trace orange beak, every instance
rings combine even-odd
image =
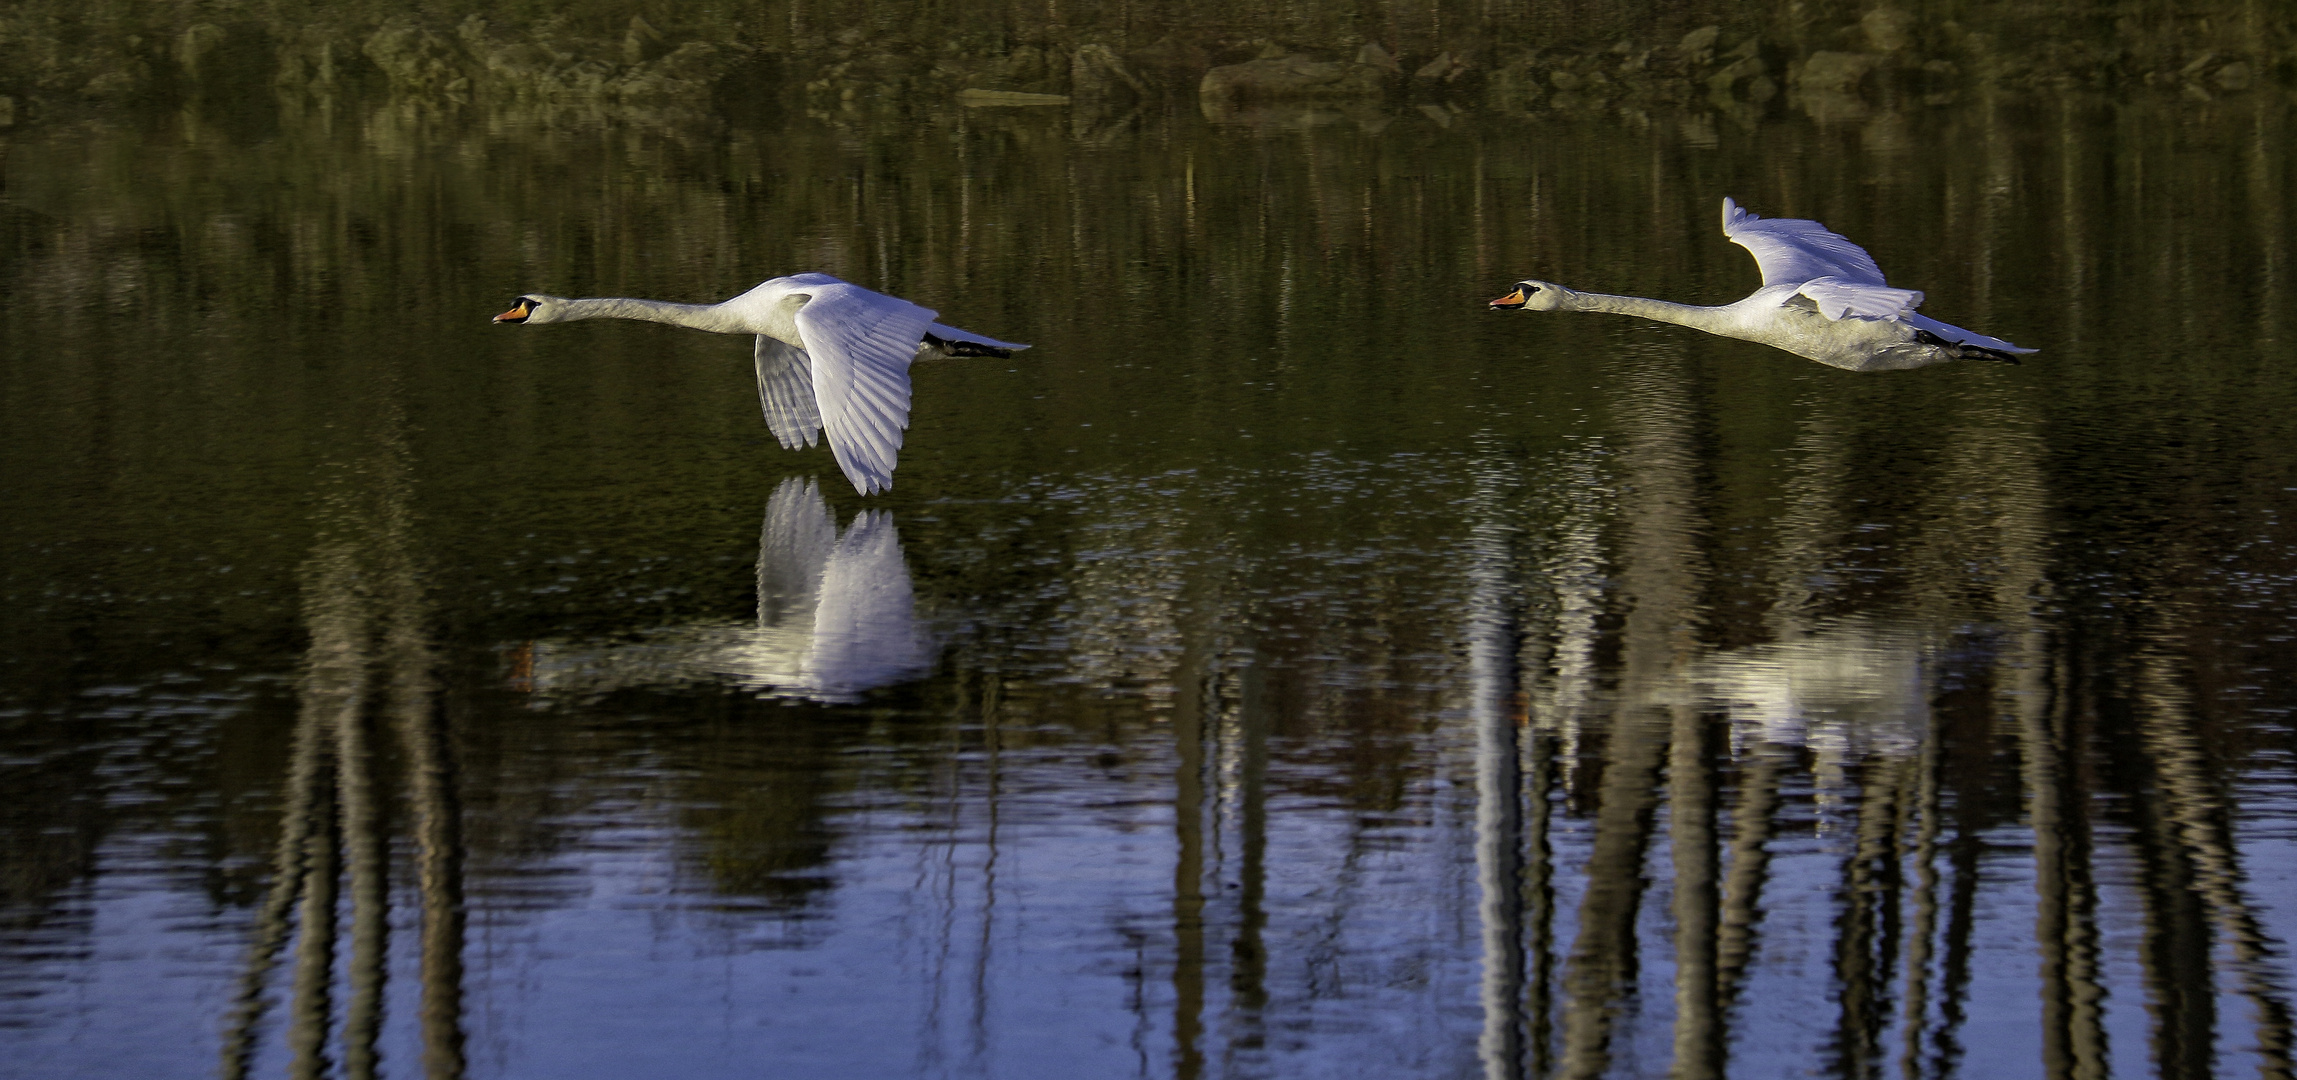
[[[516,323],[525,321],[531,314],[533,309],[528,301],[521,299],[513,309],[494,317],[493,322],[498,323]]]
[[[1515,309],[1523,307],[1527,302],[1527,298],[1522,288],[1519,287],[1507,295],[1490,301],[1489,307],[1496,309]]]

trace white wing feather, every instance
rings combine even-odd
[[[843,282],[809,288],[810,299],[796,310],[795,321],[812,363],[815,400],[827,439],[843,472],[863,495],[890,487],[909,414],[910,392],[908,368],[936,311]]]
[[[1847,316],[1871,319],[1900,319],[1910,314],[1924,301],[1924,294],[1918,291],[1847,281],[1837,277],[1820,277],[1804,282],[1798,292],[1812,300],[1828,320],[1839,320]]]
[[[793,450],[814,445],[823,424],[815,399],[811,359],[805,351],[766,335],[758,335],[756,339],[755,362],[761,406],[765,421],[784,448]]]
[[[1799,284],[1819,278],[1836,277],[1846,283],[1882,286],[1886,280],[1869,253],[1855,243],[1813,221],[1801,219],[1765,219],[1743,209],[1727,196],[1722,203],[1722,229],[1727,238],[1751,252],[1758,264],[1764,285]]]

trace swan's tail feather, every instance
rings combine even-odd
[[[1955,359],[1987,361],[2021,365],[2021,361],[2016,354],[1979,345],[1953,342],[1925,330],[1916,329],[1915,334],[1917,341],[1940,348]]]
[[[981,357],[1010,358],[1015,349],[965,340],[947,340],[928,333],[922,340],[922,345],[945,357]]]
[[[1027,344],[1009,342],[943,324],[935,323],[927,327],[922,340],[920,359],[932,357],[986,357],[1009,358],[1012,353],[1029,348]]]

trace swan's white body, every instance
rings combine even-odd
[[[1808,219],[1762,219],[1725,198],[1721,204],[1724,236],[1752,253],[1762,274],[1762,286],[1740,302],[1711,307],[1576,291],[1542,281],[1522,280],[1514,293],[1491,302],[1493,308],[1605,312],[1633,315],[1768,345],[1830,366],[1855,371],[1902,370],[1965,358],[2016,363],[2015,356],[2036,352],[1915,313],[1924,298],[1921,292],[1891,287],[1864,248]]]
[[[843,473],[863,495],[889,488],[910,413],[909,364],[921,357],[956,355],[1004,355],[1026,347],[936,323],[936,311],[816,272],[771,279],[740,295],[717,304],[685,304],[629,298],[571,299],[528,293],[495,322],[548,323],[600,318],[639,319],[720,333],[755,335],[755,364],[764,419],[785,448],[809,447],[824,435]]]

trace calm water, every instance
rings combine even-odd
[[[5,136],[0,266],[0,1075],[1199,1077],[2291,1075],[2296,911],[2297,377],[2287,102],[2227,105],[1989,102],[1836,122],[1499,118],[1430,110],[1219,117],[981,110],[872,121],[787,114],[717,131],[383,110],[141,120]],[[486,321],[519,291],[712,300],[795,270],[825,270],[938,307],[947,321],[1037,348],[916,369],[916,418],[892,494],[858,498],[823,451],[784,452],[761,425],[744,341],[637,323],[508,329]],[[1755,271],[1715,224],[1724,194],[1768,215],[1816,217],[1863,243],[1939,317],[2044,350],[2027,362],[1858,376],[1669,326],[1484,310],[1517,276],[1706,303],[1743,295]]]

